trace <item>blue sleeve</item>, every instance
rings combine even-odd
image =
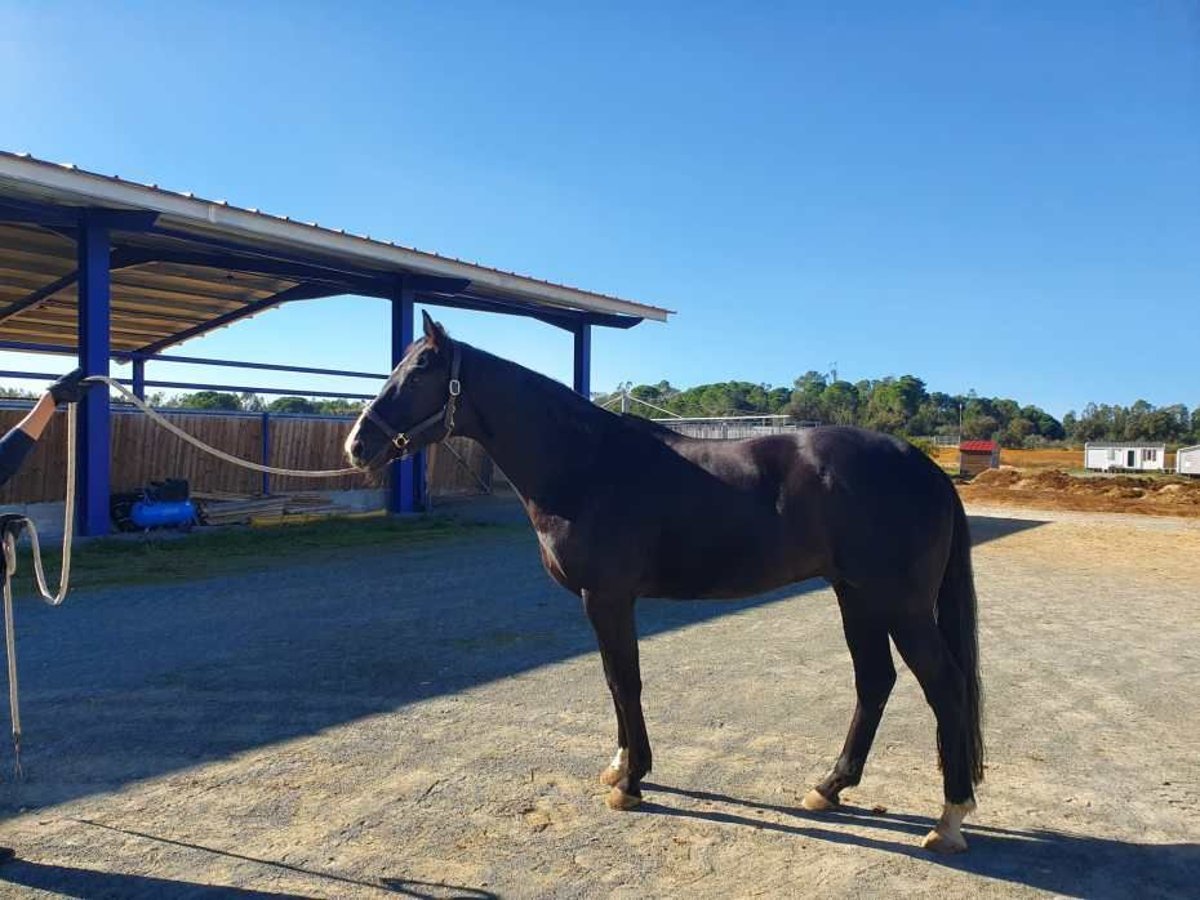
[[[0,441],[0,485],[7,483],[18,471],[36,441],[19,428],[12,428]]]

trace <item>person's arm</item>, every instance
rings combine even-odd
[[[33,408],[18,424],[13,431],[19,431],[35,442],[39,439],[53,417],[57,405],[51,393],[47,391],[39,399]]]
[[[31,411],[12,429],[0,439],[0,486],[14,476],[52,419],[58,404],[78,402],[90,384],[82,381],[82,371],[77,369],[54,382],[39,399]]]
[[[12,429],[0,439],[0,485],[6,483],[19,469],[54,415],[56,405],[51,395],[47,391],[38,401],[33,408],[16,427]]]

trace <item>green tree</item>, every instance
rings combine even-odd
[[[839,425],[854,425],[858,420],[859,397],[854,385],[847,381],[839,380],[828,385],[821,394],[819,406],[820,414],[817,418],[823,421]]]
[[[175,405],[183,408],[215,410],[241,411],[241,400],[236,394],[206,390],[180,396],[176,398]]]
[[[277,397],[267,407],[268,411],[275,413],[306,414],[313,414],[318,411],[317,406],[312,400],[306,398],[294,396]]]
[[[822,398],[827,386],[827,380],[824,374],[810,370],[795,380],[790,400],[786,408],[786,413],[796,420],[821,420],[823,415]]]

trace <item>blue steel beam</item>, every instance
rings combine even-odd
[[[570,310],[557,310],[513,299],[498,300],[469,293],[456,296],[444,296],[422,292],[417,299],[422,304],[441,307],[528,317],[571,332],[581,323],[621,329],[628,329],[640,323],[642,319],[638,317]]]
[[[591,343],[591,334],[590,325],[582,324],[575,329],[574,336],[573,371],[573,387],[575,391],[584,397],[590,399]]]
[[[151,362],[169,362],[211,366],[310,374],[356,378],[386,380],[389,376],[385,374],[266,363],[260,363],[232,360],[223,360],[168,354],[145,356],[130,354],[134,359],[141,358]],[[4,348],[2,342],[0,342],[0,349]]]
[[[397,281],[391,303],[391,363],[393,368],[399,364],[407,347],[414,341],[415,308],[415,289],[406,277]],[[389,511],[394,514],[414,513],[417,509],[419,490],[415,461],[411,458],[394,462],[390,465],[390,486]]]
[[[152,228],[157,220],[159,214],[151,211],[77,207],[42,203],[12,199],[0,200],[0,223],[34,225],[55,229],[73,229],[83,227],[86,220],[89,227],[98,227],[119,231],[146,231]]]
[[[24,297],[10,303],[0,311],[0,323],[31,308],[35,307],[55,294],[75,284],[79,277],[79,272],[76,270],[68,273],[40,288],[36,289]],[[109,266],[110,272],[140,264],[144,262],[138,254],[118,249],[110,255]]]
[[[110,308],[109,235],[105,227],[84,217],[79,229],[77,249],[79,277],[78,330],[79,362],[86,376],[108,375],[110,356]],[[77,529],[80,534],[90,536],[107,534],[110,529],[109,493],[110,477],[110,412],[108,391],[93,390],[87,392],[80,405],[79,428],[77,444]]]
[[[265,274],[294,279],[357,282],[364,295],[391,299],[397,273],[387,272],[317,260],[284,251],[256,248],[219,238],[166,227],[154,227],[152,233],[212,249],[204,250],[161,248],[140,248],[146,261],[173,262]],[[470,285],[470,280],[405,272],[403,277],[410,280],[415,291],[458,293]]]
[[[73,285],[78,281],[79,275],[78,271],[73,271],[31,292],[24,297],[10,303],[0,312],[0,323],[43,302],[62,290]]]
[[[217,317],[208,322],[197,325],[142,347],[135,352],[140,355],[151,356],[163,349],[269,309],[289,302],[335,296],[343,292],[338,289],[324,285],[300,284],[258,301],[253,302],[241,308]]]
[[[251,393],[284,396],[297,396],[364,400],[373,399],[375,395],[358,393],[321,390],[298,390],[293,388],[215,384],[153,380],[146,380],[143,385],[147,388],[163,388],[177,390],[203,390],[233,393]]]
[[[145,399],[145,360],[142,358],[135,358],[131,360],[132,364],[132,390],[135,396],[143,400]]]
[[[168,354],[147,356],[131,351],[113,349],[112,359],[128,362],[139,358],[149,362],[172,362],[221,367],[239,368],[357,378],[386,380],[387,374],[265,363],[261,363],[233,360],[223,360]],[[0,350],[76,356],[76,348],[68,345],[49,344],[30,342],[0,340]]]

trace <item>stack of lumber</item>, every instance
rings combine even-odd
[[[326,497],[319,494],[308,494],[302,493],[272,496],[260,496],[199,492],[192,495],[201,508],[202,521],[207,525],[260,524],[282,521],[291,517],[304,517],[305,521],[330,516],[347,515],[353,511],[350,507],[332,502]]]

